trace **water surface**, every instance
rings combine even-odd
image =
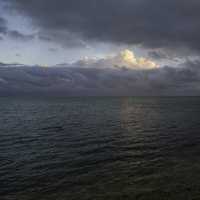
[[[173,199],[200,199],[200,101],[200,97],[112,97],[92,97],[84,98],[0,98],[0,199],[11,200],[87,200],[150,199],[156,200]]]

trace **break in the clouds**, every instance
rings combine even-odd
[[[10,7],[18,12],[30,18],[33,24],[39,28],[41,34],[54,40],[61,43],[66,42],[65,33],[72,38],[78,40],[83,41],[79,39],[81,38],[86,41],[90,40],[137,45],[138,44],[150,48],[175,48],[182,47],[197,51],[200,51],[199,31],[200,33],[200,2],[196,0],[140,0],[66,0],[61,0],[57,1],[53,0],[6,0],[6,2],[10,2]]]

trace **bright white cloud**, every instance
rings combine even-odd
[[[108,68],[119,68],[138,69],[149,69],[158,68],[158,64],[151,60],[143,57],[136,57],[133,52],[127,49],[125,49],[118,54],[113,56],[106,56],[105,58],[97,59],[91,58],[87,58],[87,57],[75,63],[77,65],[80,67],[81,66],[87,67]]]

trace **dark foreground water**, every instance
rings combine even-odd
[[[7,200],[93,200],[150,199],[155,200],[174,199],[178,200],[191,199],[200,199],[200,98],[194,97],[158,98],[124,98],[92,98],[35,99],[0,98],[0,200]]]

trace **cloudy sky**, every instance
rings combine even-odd
[[[200,29],[200,2],[196,0],[103,0],[27,0],[0,0],[0,60],[3,62],[19,62],[27,64],[44,64],[49,65],[66,62],[72,62],[84,57],[103,57],[106,55],[114,54],[124,49],[129,49],[134,51],[137,56],[150,57],[160,62],[175,61],[187,58],[198,57],[200,49],[199,35]]]
[[[199,74],[200,39],[199,35],[200,29],[200,1],[194,0],[73,0],[0,0],[0,61],[1,65],[0,84],[0,91],[34,90],[57,91],[69,87],[78,88],[76,93],[86,92],[95,94],[94,92],[119,94],[123,93],[144,94],[200,94],[199,85],[200,81]],[[33,69],[32,65],[49,66],[57,69]],[[25,65],[19,69],[13,69],[13,63],[20,63]],[[38,82],[42,76],[43,85]]]

